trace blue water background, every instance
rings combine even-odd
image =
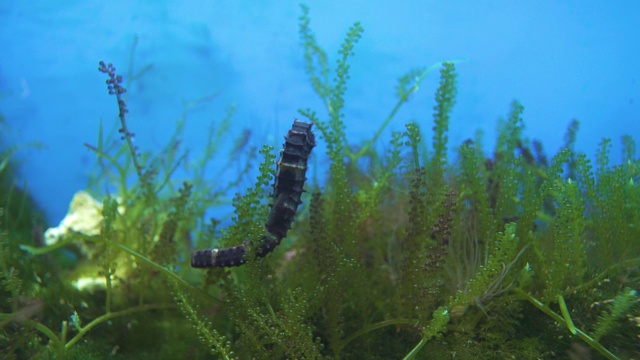
[[[307,81],[298,33],[299,3],[291,1],[56,1],[1,1],[0,10],[0,111],[10,126],[2,136],[17,145],[39,140],[45,147],[24,149],[14,158],[20,163],[18,184],[26,183],[53,225],[63,218],[73,193],[87,187],[88,174],[95,169],[96,156],[82,144],[96,144],[100,119],[106,131],[118,128],[116,100],[106,94],[105,76],[97,71],[98,60],[112,62],[126,75],[134,39],[138,39],[134,58],[134,71],[152,64],[152,68],[128,88],[129,126],[141,151],[158,152],[169,139],[186,103],[214,93],[215,99],[190,111],[183,143],[195,155],[202,150],[210,123],[221,120],[231,104],[236,107],[234,135],[249,127],[252,145],[272,144],[278,149],[299,108],[311,108],[326,114]],[[312,28],[333,63],[342,40],[352,22],[360,20],[366,31],[356,47],[346,99],[345,118],[349,138],[355,143],[371,137],[395,104],[394,88],[397,78],[411,69],[450,59],[467,59],[457,65],[459,92],[450,127],[450,149],[473,136],[477,128],[484,131],[487,150],[494,144],[497,119],[506,116],[513,98],[525,105],[526,136],[542,140],[548,153],[555,153],[562,144],[566,126],[573,117],[581,121],[577,149],[593,156],[602,137],[614,139],[613,160],[620,161],[620,136],[628,133],[636,138],[640,128],[640,1],[341,1],[309,1]],[[439,76],[434,72],[396,117],[378,146],[383,147],[391,130],[403,130],[407,121],[419,121],[429,140],[433,98]],[[212,166],[206,174],[212,178],[219,176],[220,170]],[[315,161],[322,162],[325,148],[320,144]],[[250,186],[250,178],[233,191]]]

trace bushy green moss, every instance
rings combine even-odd
[[[189,268],[189,253],[193,248],[232,246],[264,236],[275,156],[271,147],[263,147],[254,185],[234,196],[232,225],[220,229],[216,219],[205,219],[205,210],[220,200],[254,164],[251,157],[242,171],[226,185],[206,180],[203,167],[221,157],[215,144],[229,129],[231,110],[209,134],[209,145],[187,180],[175,178],[175,169],[187,161],[179,145],[184,117],[177,122],[176,133],[160,156],[142,153],[127,142],[114,147],[100,129],[97,145],[86,145],[96,153],[99,165],[93,184],[110,184],[118,191],[103,201],[103,223],[98,235],[72,234],[53,246],[43,247],[2,221],[0,269],[4,299],[0,341],[15,344],[7,353],[14,358],[148,358],[333,358],[367,358],[550,359],[570,353],[572,343],[611,359],[637,357],[638,316],[640,311],[637,300],[640,266],[640,165],[632,137],[623,138],[623,163],[611,166],[610,140],[603,140],[598,151],[595,171],[586,155],[573,149],[579,126],[575,120],[570,123],[563,148],[548,162],[540,144],[524,137],[524,106],[514,100],[507,118],[500,122],[496,144],[489,157],[484,152],[481,134],[457,147],[457,159],[449,160],[448,127],[457,92],[455,61],[412,71],[400,77],[396,91],[398,101],[372,139],[354,147],[349,143],[344,99],[349,77],[349,60],[363,31],[359,22],[349,29],[332,72],[329,59],[311,31],[308,7],[303,7],[299,26],[305,62],[311,85],[326,107],[321,110],[301,110],[327,145],[327,153],[312,155],[329,161],[329,174],[321,186],[310,187],[286,240],[270,255],[231,269],[198,270]],[[406,131],[393,133],[387,152],[376,152],[376,139],[435,67],[441,70],[433,117],[406,124]],[[94,256],[82,256],[70,273],[103,279],[104,287],[91,292],[75,289],[57,265],[54,251],[82,243],[95,248]],[[3,198],[4,216],[16,216],[16,197]],[[30,298],[42,308],[28,307]],[[126,121],[119,101],[120,121]],[[422,132],[432,127],[431,138]],[[242,133],[237,144],[246,143]]]

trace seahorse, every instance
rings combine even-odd
[[[279,159],[276,163],[276,173],[272,197],[273,201],[265,224],[266,232],[254,250],[255,257],[264,257],[276,247],[286,235],[291,226],[298,207],[302,203],[301,196],[304,191],[303,186],[306,179],[307,163],[311,152],[315,144],[315,136],[312,130],[313,123],[300,122],[296,119],[288,133],[285,137],[285,141]],[[248,241],[243,244],[227,248],[219,249],[214,248],[194,251],[191,256],[191,266],[195,268],[225,267],[240,266],[247,261],[248,246],[252,246],[252,242]]]

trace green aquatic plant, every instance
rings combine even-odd
[[[131,127],[141,126],[128,118],[124,80],[112,64],[99,64],[117,101],[120,140],[114,141],[100,123],[96,144],[88,144],[98,164],[89,189],[97,195],[100,188],[116,188],[100,205],[100,225],[93,234],[69,233],[48,246],[24,229],[37,215],[24,211],[29,197],[4,196],[0,205],[0,290],[3,296],[0,340],[10,358],[176,358],[335,359],[370,358],[553,359],[568,353],[574,342],[611,360],[637,356],[638,282],[640,270],[640,188],[640,166],[633,137],[623,138],[623,162],[612,166],[610,139],[600,143],[594,167],[586,155],[575,151],[579,122],[570,122],[562,149],[548,161],[540,143],[525,138],[525,106],[514,100],[506,118],[499,123],[496,145],[487,156],[481,133],[457,147],[449,142],[448,130],[458,90],[456,60],[410,71],[398,79],[395,107],[379,119],[380,125],[374,136],[360,144],[349,143],[346,94],[351,60],[364,28],[357,22],[348,30],[334,66],[312,32],[308,8],[303,6],[299,26],[307,76],[325,108],[300,110],[301,115],[313,123],[328,152],[311,155],[329,163],[328,177],[309,185],[286,238],[266,258],[247,257],[244,266],[229,268],[192,269],[188,257],[193,249],[247,245],[265,235],[274,170],[279,165],[270,145],[248,156],[242,169],[224,184],[207,178],[205,167],[229,163],[218,142],[231,131],[232,108],[210,131],[203,157],[191,163],[179,143],[190,107],[212,99],[208,95],[187,105],[168,144],[156,155],[133,147]],[[432,117],[407,123],[403,132],[393,132],[385,150],[378,149],[382,133],[434,69],[440,69]],[[204,216],[207,209],[221,202],[255,168],[253,185],[238,190],[231,203],[234,209],[229,226]],[[241,132],[231,155],[247,152],[247,132]],[[136,73],[130,64],[127,81],[151,72],[148,66]],[[64,252],[73,252],[79,260],[62,268]],[[79,279],[92,280],[92,288],[79,286]],[[14,219],[28,219],[19,230]],[[186,176],[178,176],[178,169],[187,169]]]
[[[609,305],[607,310],[603,311],[599,319],[594,328],[595,330],[593,335],[594,341],[599,341],[602,337],[612,333],[615,329],[623,324],[624,318],[628,314],[638,301],[638,291],[627,288],[614,298]]]

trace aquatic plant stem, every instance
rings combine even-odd
[[[61,333],[60,340],[62,344],[66,343],[67,336],[68,332],[68,322],[65,320],[66,321],[62,321],[61,328]]]
[[[36,323],[35,328],[49,338],[52,343],[57,355],[61,356],[67,351],[87,333],[96,326],[104,322],[120,317],[144,311],[172,308],[176,306],[175,304],[148,304],[137,306],[120,311],[107,313],[95,319],[83,327],[78,327],[78,333],[70,340],[66,342],[68,331],[68,321],[62,321],[60,338],[52,330],[42,323]]]
[[[518,288],[513,290],[524,299],[528,301],[537,308],[552,318],[559,323],[566,325],[569,329],[569,325],[563,317],[552,310],[538,299]],[[619,358],[590,336],[581,330],[574,327],[577,336],[608,359],[613,360],[620,360]]]
[[[383,321],[369,325],[356,332],[352,334],[343,341],[342,340],[341,348],[343,348],[349,343],[357,338],[370,332],[387,326],[396,325],[414,325],[414,326],[418,324],[418,320],[414,319],[408,319],[400,318],[398,319],[392,319]]]
[[[395,116],[403,104],[407,102],[411,94],[418,91],[422,82],[428,73],[441,66],[443,62],[439,62],[430,66],[414,79],[413,84],[409,90],[399,98],[396,104],[383,123],[376,132],[374,136],[368,141],[365,144],[357,153],[349,152],[348,155],[353,162],[354,162],[368,152],[370,148],[377,140],[381,135],[387,126]]]
[[[111,311],[112,285],[111,278],[111,269],[109,266],[106,270],[105,274],[106,286],[106,302],[105,306],[106,310],[106,313],[110,313]]]
[[[419,90],[422,82],[429,73],[441,66],[444,62],[453,63],[458,63],[466,61],[466,59],[454,59],[435,63],[428,67],[417,76],[414,79],[412,86],[404,93],[399,98],[396,104],[372,138],[364,144],[356,154],[348,150],[348,155],[351,161],[356,162],[361,156],[365,155],[382,134],[384,130],[395,116],[404,103],[408,102],[411,95]]]
[[[175,304],[149,304],[137,306],[124,310],[105,314],[95,319],[89,323],[85,326],[80,328],[78,334],[77,334],[63,346],[65,351],[72,347],[76,343],[89,331],[96,326],[106,321],[111,320],[115,318],[124,316],[135,313],[151,310],[165,309],[175,307]]]
[[[175,279],[177,283],[188,289],[197,293],[209,300],[213,301],[219,305],[224,305],[223,301],[212,296],[207,293],[201,289],[195,287],[187,282],[172,271],[151,260],[143,255],[119,243],[109,240],[103,239],[91,240],[98,242],[103,242],[117,247],[135,257],[142,262],[152,267],[171,278]]]
[[[57,353],[61,353],[64,352],[64,344],[56,334],[49,328],[45,325],[41,323],[36,323],[35,328],[49,338],[49,340],[53,343],[53,347],[55,348]]]
[[[68,244],[79,238],[80,239],[92,242],[103,243],[117,247],[133,256],[140,261],[150,266],[169,277],[175,279],[177,283],[186,288],[219,305],[224,305],[223,301],[210,295],[205,291],[190,284],[183,279],[174,272],[148,258],[145,256],[126,246],[111,240],[104,239],[100,237],[95,237],[78,234],[76,237],[71,236],[55,244],[38,248],[26,245],[20,245],[20,249],[34,255],[43,255]]]
[[[567,307],[563,296],[559,294],[558,299],[559,305],[561,312],[562,315],[568,327],[570,332],[574,335],[576,335],[577,330],[574,324]]]
[[[66,246],[73,242],[76,239],[72,236],[70,236],[64,238],[64,239],[53,244],[41,247],[35,247],[27,245],[19,245],[20,249],[32,255],[36,255],[37,256],[46,254],[58,249]]]
[[[414,358],[419,352],[426,343],[428,340],[426,336],[425,335],[420,341],[403,359],[404,360],[409,360]]]
[[[100,61],[99,67],[99,71],[108,75],[109,79],[107,81],[108,88],[111,95],[115,95],[118,106],[118,115],[121,125],[119,132],[122,134],[122,139],[126,141],[135,169],[140,180],[143,181],[143,168],[138,159],[137,148],[134,146],[133,141],[134,133],[130,132],[127,125],[126,116],[128,110],[125,102],[121,96],[127,91],[121,84],[123,80],[121,76],[117,75],[115,66]],[[143,182],[143,185],[148,185],[148,183]],[[148,191],[152,189],[144,189]]]
[[[98,144],[98,148],[88,143],[84,143],[85,147],[86,147],[95,153],[98,158],[103,158],[110,162],[116,169],[118,173],[119,183],[121,196],[124,198],[129,198],[129,193],[126,182],[127,176],[127,170],[118,163],[116,159],[106,153],[102,149],[102,126],[100,126],[100,134]]]

